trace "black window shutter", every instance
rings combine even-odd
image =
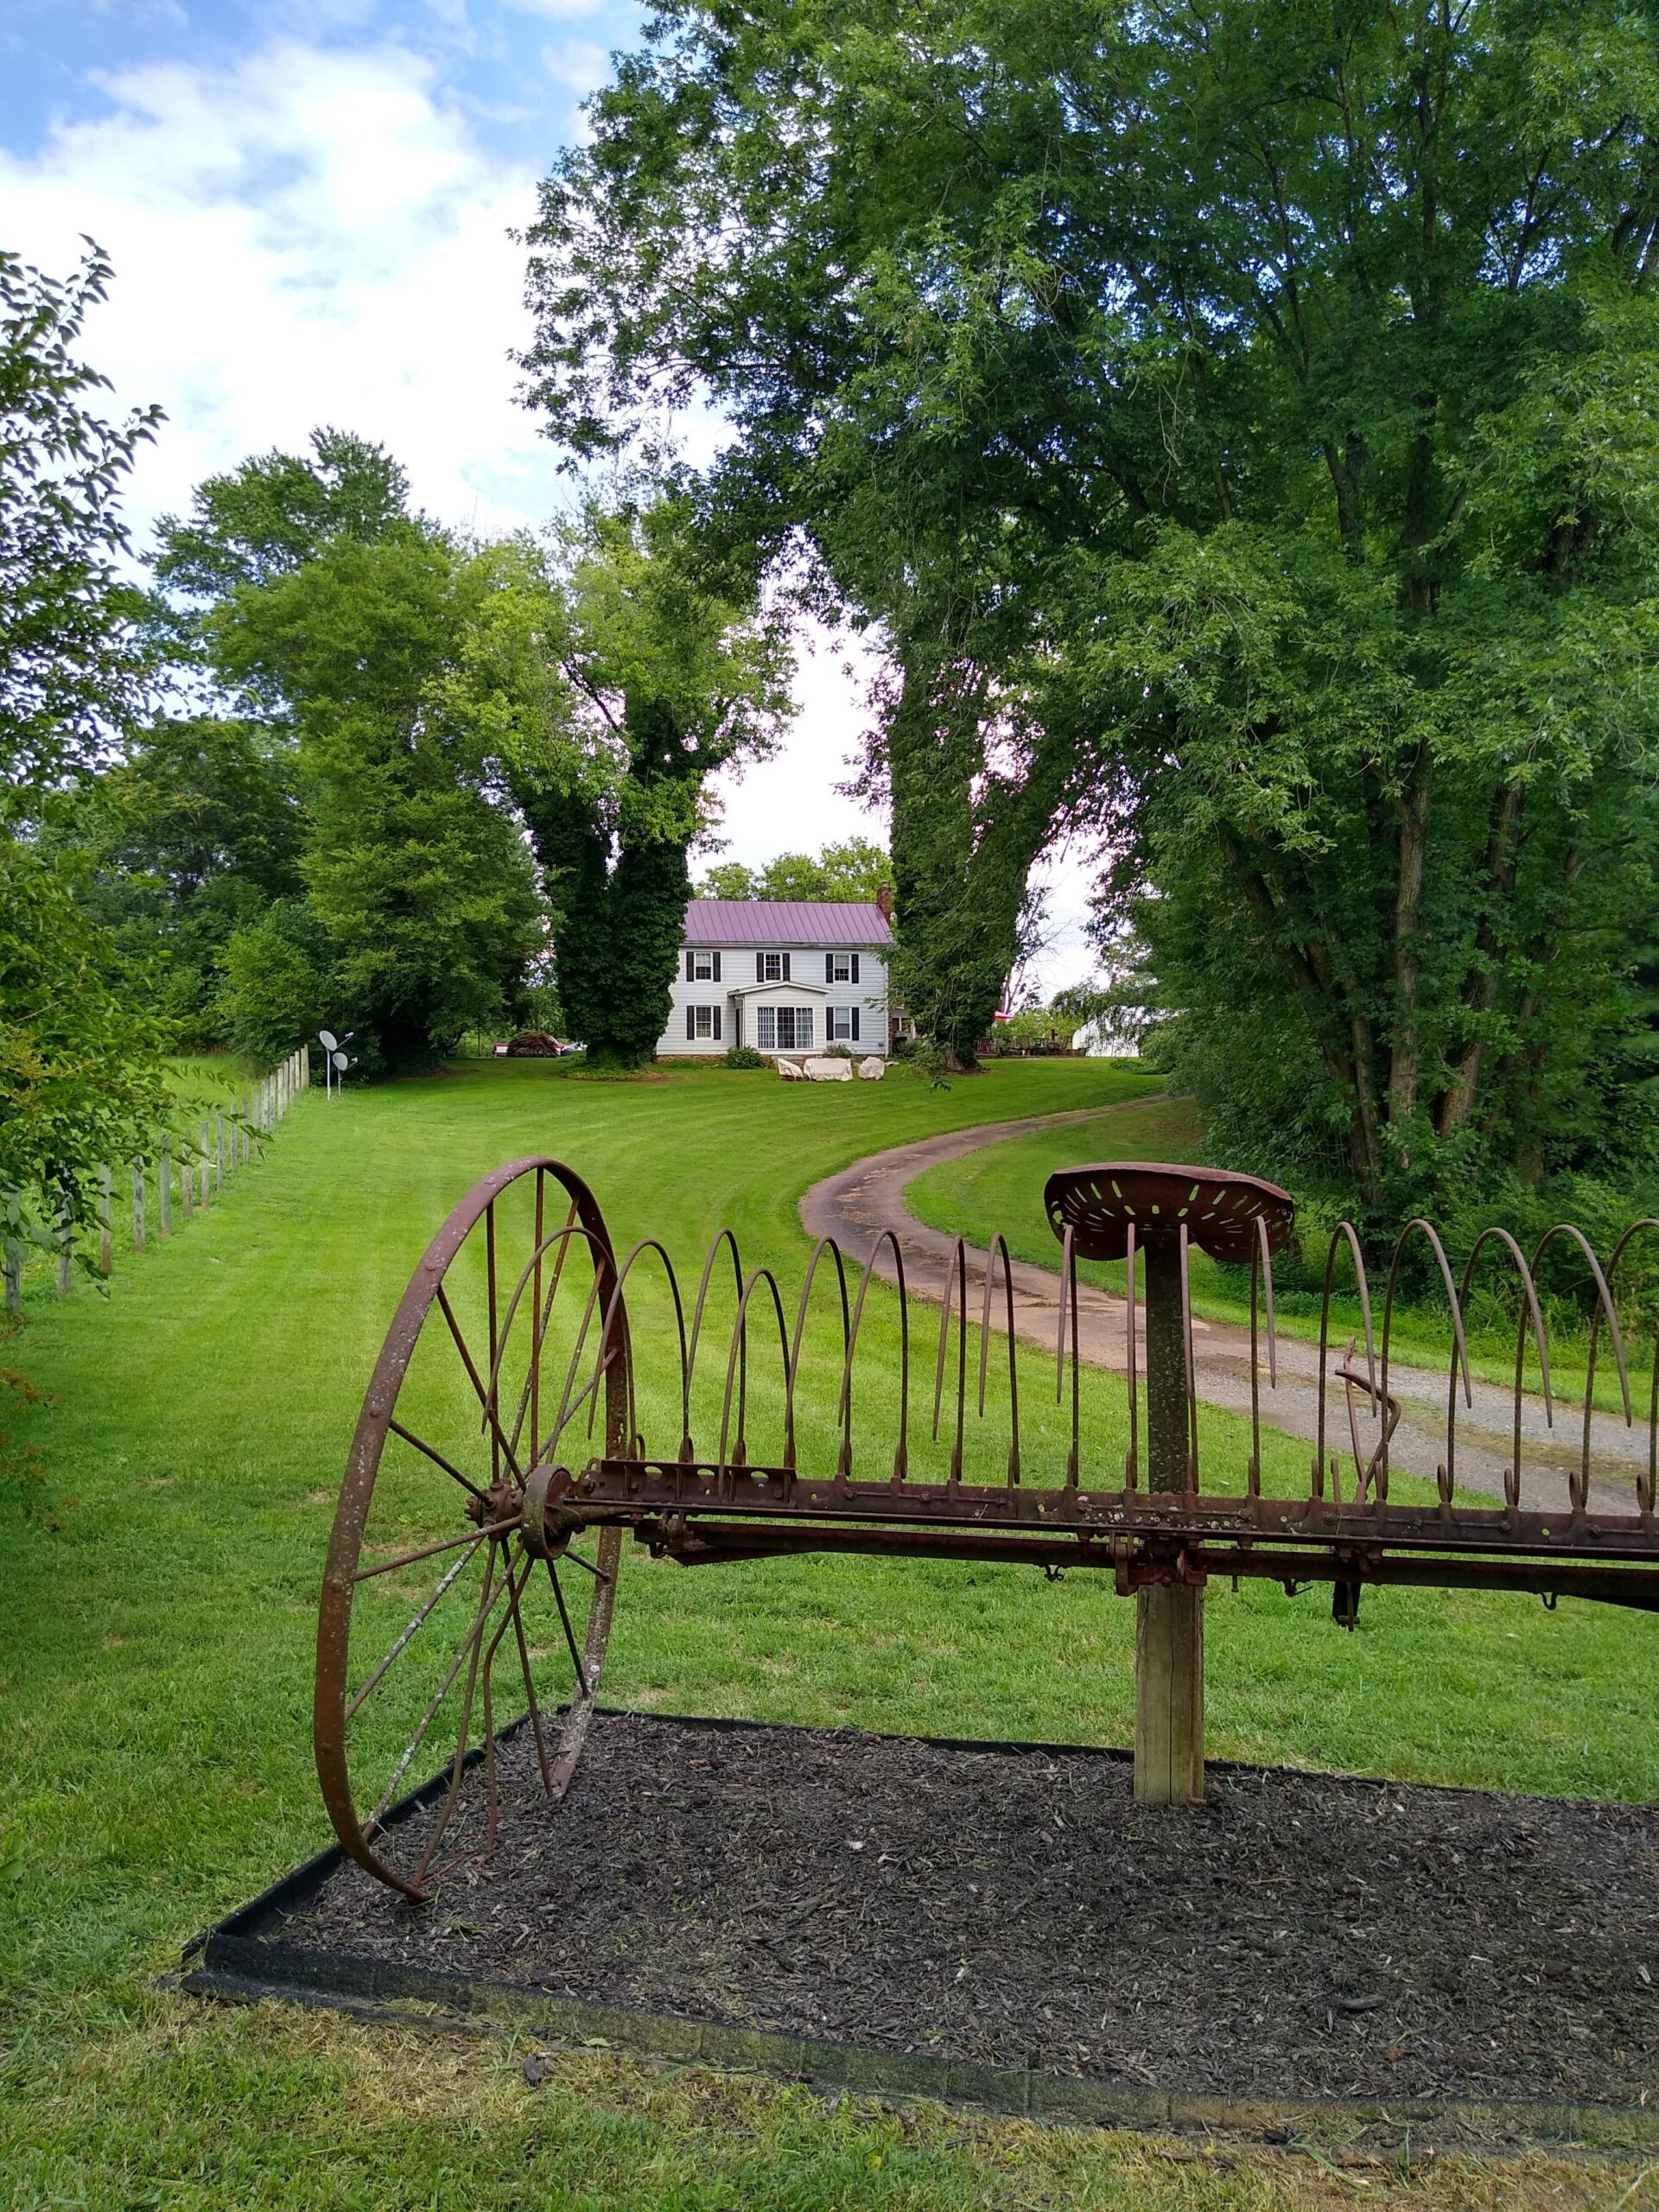
[[[715,1041],[721,1041],[722,1034],[722,1009],[716,1005],[713,1010],[713,1034]]]
[[[757,951],[755,957],[756,982],[762,982],[766,980],[765,970],[765,954]]]
[[[717,982],[721,979],[721,953],[717,949],[712,954],[713,980]]]
[[[695,1016],[695,1009],[689,1005],[685,1009],[686,1037],[688,1041],[694,1040],[696,1033]]]
[[[856,1042],[860,1037],[860,1008],[855,1005],[850,1009],[851,1016],[851,1039]]]
[[[685,980],[689,982],[694,981],[695,956],[693,950],[688,947],[685,955]]]
[[[791,981],[791,955],[785,951],[782,957],[782,977],[784,981]]]
[[[851,980],[855,985],[860,980],[860,972],[859,956],[855,951],[851,957]]]
[[[834,954],[825,953],[825,983],[833,983],[835,979],[834,969]]]

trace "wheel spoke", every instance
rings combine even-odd
[[[442,1283],[438,1285],[435,1296],[491,1432],[514,1478],[522,1485],[524,1478],[512,1444],[503,1432],[493,1397],[482,1382]]]
[[[473,1643],[451,1770],[450,1783],[442,1809],[413,1876],[417,1885],[423,1882],[459,1802],[469,1736],[474,1700],[478,1681],[484,1628],[489,1611],[511,1578],[511,1562],[501,1583],[492,1587],[498,1562],[497,1548],[493,1545],[486,1573],[485,1598],[480,1608],[479,1631]]]
[[[532,1560],[527,1567],[524,1580],[509,1594],[509,1601],[528,1703],[528,1707],[542,1775],[544,1796],[551,1792],[551,1772],[538,1706],[532,1679],[529,1651],[523,1623],[520,1598],[529,1579]]]
[[[393,1418],[389,1422],[390,1429],[434,1463],[481,1502],[486,1494],[471,1479],[462,1473],[444,1456]]]
[[[448,1672],[398,1761],[391,1777],[364,1829],[365,1836],[373,1833],[391,1803],[398,1785],[425,1736],[469,1653],[475,1654],[486,1624],[488,1612],[500,1593],[500,1584],[491,1589],[491,1577],[486,1575],[485,1590],[473,1623]]]
[[[568,1549],[563,1555],[566,1560],[579,1567],[599,1581],[607,1583],[613,1579],[601,1569],[584,1558],[574,1549]]]
[[[470,1564],[470,1555],[459,1560],[446,1571],[432,1595],[410,1621],[345,1710],[345,1719],[349,1723],[397,1658],[404,1651],[446,1593]]]
[[[548,1563],[550,1576],[561,1622],[581,1694],[585,1698],[588,1694],[588,1685],[585,1668],[575,1642],[563,1594],[554,1563],[550,1560]]]
[[[516,1518],[487,1525],[467,1535],[441,1541],[371,1567],[356,1570],[352,1578],[353,1584],[385,1574],[463,1546],[474,1546],[489,1537],[505,1535],[520,1524]]]

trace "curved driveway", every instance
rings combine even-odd
[[[933,1136],[871,1155],[810,1188],[799,1202],[800,1220],[810,1236],[833,1236],[847,1253],[862,1256],[880,1233],[889,1230],[900,1246],[906,1288],[933,1304],[941,1304],[957,1240],[918,1221],[905,1205],[905,1189],[931,1167],[991,1144],[1071,1123],[1104,1124],[1140,1099],[1119,1108],[1092,1108],[975,1127]],[[1523,1505],[1555,1511],[1566,1505],[1567,1471],[1578,1463],[1582,1415],[1575,1407],[1558,1402],[1553,1427],[1547,1422],[1541,1398],[1529,1395],[1522,1402]],[[1445,1453],[1446,1373],[1395,1364],[1389,1385],[1403,1408],[1390,1450],[1390,1465],[1431,1479]],[[1510,1393],[1476,1378],[1472,1408],[1459,1406],[1456,1470],[1459,1486],[1501,1497],[1513,1422]],[[1192,1332],[1198,1395],[1206,1404],[1249,1415],[1250,1383],[1249,1329],[1193,1317]],[[1263,1422],[1312,1441],[1317,1428],[1318,1345],[1280,1334],[1277,1347],[1278,1386],[1268,1388],[1264,1349],[1260,1407]],[[1603,1510],[1631,1511],[1637,1469],[1647,1449],[1646,1429],[1599,1413],[1592,1431],[1592,1505]],[[1126,1301],[1080,1281],[1077,1301],[1078,1346],[1084,1362],[1122,1373],[1127,1367]],[[1059,1272],[1016,1261],[1013,1269],[1015,1332],[1052,1353],[1058,1329]],[[1327,1452],[1347,1447],[1349,1419],[1339,1384],[1329,1392]],[[986,1255],[969,1249],[969,1297],[982,1300]],[[874,1261],[878,1275],[896,1285],[899,1272],[890,1245],[883,1243]],[[1376,1440],[1357,1393],[1361,1452]]]

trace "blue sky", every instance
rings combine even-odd
[[[409,468],[419,504],[447,522],[486,531],[540,527],[570,495],[533,417],[516,403],[510,354],[530,334],[522,302],[522,253],[507,234],[532,218],[537,181],[582,128],[580,101],[608,75],[610,53],[638,43],[645,11],[629,0],[0,0],[0,244],[54,271],[70,266],[89,232],[114,261],[112,296],[90,325],[85,348],[124,404],[161,403],[168,419],[134,476],[129,508],[141,544],[155,516],[184,505],[194,482],[258,449],[300,448],[312,426],[328,422],[382,440]],[[860,728],[861,677],[843,673],[842,651],[807,638],[797,728],[781,754],[723,792],[729,856],[753,861],[884,827],[836,793]],[[1047,986],[1083,972],[1080,885],[1066,868],[1055,872],[1056,946],[1041,969]]]

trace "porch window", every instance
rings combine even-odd
[[[757,1047],[763,1051],[792,1051],[810,1049],[813,1044],[813,1010],[809,1007],[760,1007],[755,1009]]]

